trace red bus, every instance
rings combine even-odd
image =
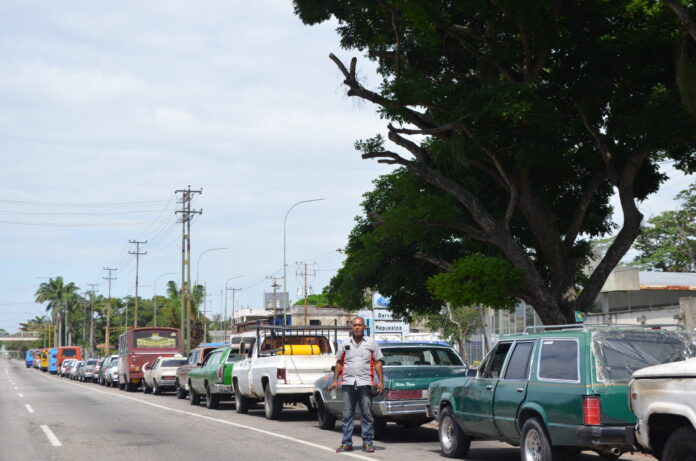
[[[119,336],[118,351],[119,358],[118,367],[118,388],[130,392],[136,390],[143,377],[142,365],[147,362],[151,363],[159,356],[171,356],[182,353],[182,344],[180,330],[176,328],[158,327],[145,327],[131,329]]]

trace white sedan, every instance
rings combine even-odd
[[[186,358],[180,355],[176,355],[172,357],[158,357],[152,364],[146,363],[143,368],[144,369],[143,386],[143,392],[148,393],[152,392],[156,395],[160,395],[164,390],[175,390],[175,385],[177,368],[186,363]]]

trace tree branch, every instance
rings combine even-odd
[[[592,176],[585,187],[583,193],[574,210],[564,238],[566,249],[570,249],[574,243],[579,233],[587,211],[599,186],[606,180],[606,171],[598,170]]]
[[[607,173],[607,177],[615,184],[618,184],[619,177],[616,171],[611,152],[606,141],[607,137],[603,135],[593,128],[584,110],[578,105],[578,112],[582,119],[587,132],[592,136],[595,141],[597,147],[604,162]]]
[[[480,52],[471,46],[461,37],[459,33],[453,33],[456,32],[468,32],[464,26],[455,24],[448,28],[444,28],[445,34],[454,38],[466,52],[481,59],[496,68],[507,81],[511,83],[517,83],[517,80],[510,70],[506,69],[503,65],[485,54]],[[482,38],[482,40],[486,40]]]
[[[664,4],[674,12],[679,20],[683,25],[687,33],[691,36],[694,41],[696,41],[696,22],[690,15],[686,7],[678,0],[662,0]]]
[[[433,255],[419,251],[414,254],[414,257],[430,263],[443,270],[444,271],[448,271],[452,264]]]

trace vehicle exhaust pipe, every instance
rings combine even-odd
[[[621,450],[617,448],[613,448],[610,450],[612,454],[618,457],[619,456],[622,454]]]

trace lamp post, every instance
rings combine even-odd
[[[228,279],[225,284],[225,297],[224,312],[223,316],[224,320],[224,324],[223,331],[224,329],[224,334],[223,338],[226,338],[227,332],[227,293],[229,289],[228,284],[229,281],[243,277],[242,275],[238,275],[240,276],[235,276]],[[234,297],[233,295],[232,318],[234,320]],[[232,294],[234,295],[234,290]]]
[[[283,326],[286,326],[287,319],[286,317],[287,303],[288,299],[286,288],[286,272],[287,267],[286,262],[286,226],[287,218],[290,212],[297,206],[304,203],[326,200],[326,198],[320,198],[314,199],[300,201],[294,204],[290,207],[286,213],[284,220],[283,231],[283,299]]]
[[[199,266],[202,256],[211,251],[225,250],[228,249],[224,247],[208,248],[202,252],[197,259],[196,270],[196,278],[194,284],[192,288],[191,293],[195,290],[195,286],[198,285],[199,277]],[[189,310],[186,314],[186,338],[187,350],[190,350],[191,338],[191,306],[189,305]]]
[[[154,321],[154,325],[156,328],[157,324],[157,318],[156,289],[159,278],[166,275],[174,275],[177,273],[171,272],[167,273],[163,273],[157,276],[157,277],[154,283],[153,299]]]
[[[220,247],[218,248],[211,248],[207,249],[201,253],[197,259],[196,272],[196,279],[194,283],[194,286],[198,284],[199,278],[199,266],[200,260],[204,254],[205,254],[212,251],[221,250],[225,250],[228,248]]]

